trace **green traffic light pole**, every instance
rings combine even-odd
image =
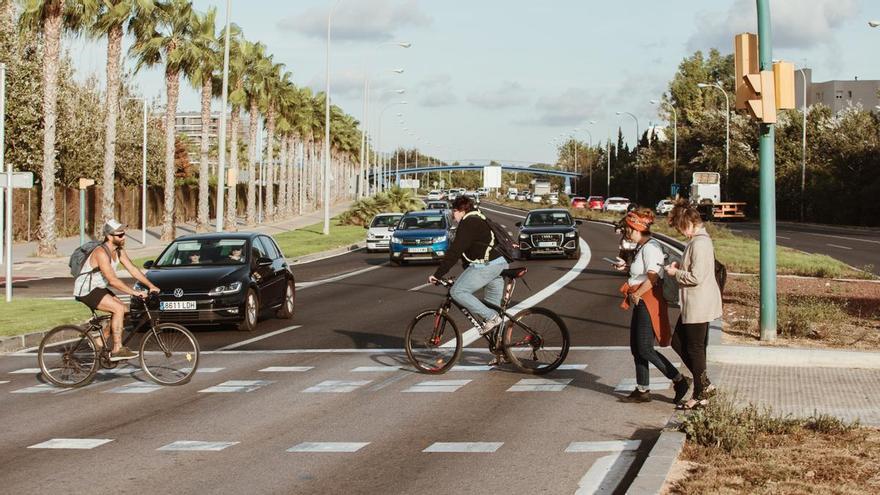
[[[775,124],[761,124],[759,138],[760,152],[760,337],[762,341],[774,341],[777,335],[776,264],[776,219],[775,196]],[[756,0],[757,7],[759,51],[760,71],[772,70],[772,42],[769,0]]]

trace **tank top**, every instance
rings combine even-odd
[[[91,258],[94,252],[88,258],[84,264],[80,273],[81,275],[76,279],[73,294],[74,296],[81,297],[88,295],[91,291],[95,289],[108,287],[108,281],[101,271],[90,273],[93,268],[91,265]],[[118,256],[115,260],[111,254],[111,269],[115,272],[119,264]],[[100,245],[97,249],[103,249]]]

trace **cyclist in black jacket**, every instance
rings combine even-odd
[[[434,274],[428,278],[428,283],[435,283],[447,273],[460,258],[465,269],[455,282],[451,290],[452,298],[484,321],[480,333],[485,334],[501,323],[501,318],[497,312],[487,307],[474,293],[484,287],[485,300],[497,306],[502,300],[504,285],[501,272],[509,267],[506,259],[493,248],[496,241],[484,216],[476,209],[472,197],[462,196],[455,199],[452,205],[453,215],[458,224],[454,240]]]

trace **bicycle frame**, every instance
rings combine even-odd
[[[149,330],[155,334],[156,330],[155,322],[146,303],[143,310],[143,316],[140,317],[134,326],[127,330],[123,326],[123,336],[122,345],[127,346],[130,340],[145,327],[149,324]],[[111,315],[98,315],[92,310],[93,317],[85,324],[87,333],[93,331],[100,331],[103,339],[103,327],[102,323],[110,319]],[[99,353],[103,356],[109,354],[108,346],[104,345]],[[156,339],[163,351],[168,354],[168,350],[164,347],[163,339]]]

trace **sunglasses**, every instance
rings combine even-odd
[[[118,238],[124,238],[126,234],[124,233],[126,232],[121,232],[123,233],[119,233],[111,234],[111,235]]]

